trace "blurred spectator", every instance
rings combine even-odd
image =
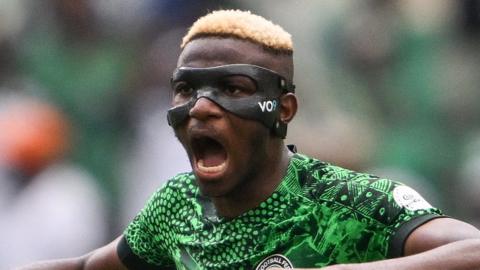
[[[70,145],[69,124],[65,118],[55,107],[36,99],[4,91],[0,97],[0,248],[0,269],[6,269],[35,260],[72,256],[77,256],[103,243],[106,235],[105,211],[102,199],[93,178],[85,171],[66,160],[65,155]]]
[[[453,3],[448,1],[440,3],[429,1],[406,1],[402,2],[379,0],[371,0],[358,3],[345,14],[341,22],[333,25],[326,40],[327,48],[332,53],[331,62],[333,70],[332,76],[336,79],[341,94],[337,97],[347,104],[357,104],[351,99],[367,101],[361,106],[355,106],[360,115],[373,113],[378,122],[379,134],[374,156],[371,162],[374,168],[394,168],[394,171],[403,171],[405,177],[417,175],[411,179],[396,179],[407,183],[422,180],[422,187],[441,187],[455,174],[455,169],[448,165],[455,162],[460,141],[447,119],[441,99],[444,94],[442,79],[446,74],[440,59],[444,58],[450,36],[448,24],[453,20]],[[445,206],[441,200],[438,205]],[[438,193],[434,191],[425,193]],[[345,82],[349,83],[347,88]]]
[[[75,135],[71,151],[72,159],[90,171],[107,193],[110,205],[115,206],[114,199],[117,189],[117,180],[120,176],[118,168],[123,147],[125,146],[129,129],[125,114],[128,101],[125,94],[130,82],[135,75],[137,47],[135,38],[126,39],[104,31],[93,9],[92,1],[84,0],[65,1],[61,0],[51,0],[47,1],[30,1],[29,20],[18,46],[20,69],[27,77],[45,89],[44,96],[59,107],[72,121],[72,128]]]

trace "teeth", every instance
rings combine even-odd
[[[204,162],[203,159],[200,159],[197,164],[199,169],[200,170],[207,173],[213,173],[220,172],[224,170],[226,166],[226,162],[224,162],[221,164],[216,166],[212,166],[210,167],[204,166]]]

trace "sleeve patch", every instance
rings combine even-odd
[[[407,186],[396,186],[393,191],[393,197],[396,203],[401,207],[403,207],[410,211],[423,210],[429,209],[433,208],[420,194],[413,189]]]

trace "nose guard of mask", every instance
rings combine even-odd
[[[285,138],[287,129],[287,124],[279,120],[280,109],[279,98],[283,93],[294,92],[294,85],[277,73],[273,71],[259,66],[246,64],[232,64],[214,67],[202,68],[181,67],[175,70],[172,79],[172,83],[183,81],[188,83],[193,89],[192,97],[184,104],[171,108],[168,112],[168,123],[174,128],[178,127],[189,117],[189,113],[191,109],[200,98],[206,98],[213,102],[224,109],[242,118],[259,121],[274,133],[278,137]],[[250,96],[244,97],[232,97],[227,95],[218,87],[219,83],[223,78],[234,75],[245,76],[253,80],[256,84],[256,92]]]

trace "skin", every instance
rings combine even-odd
[[[121,262],[117,255],[116,248],[121,237],[119,237],[107,245],[91,252],[81,257],[50,261],[39,262],[17,268],[16,270],[85,270],[128,270]]]
[[[221,174],[210,177],[197,172],[202,192],[210,195],[219,214],[227,217],[236,216],[256,206],[271,194],[284,175],[290,156],[281,139],[273,137],[258,123],[240,118],[225,111],[209,100],[200,99],[190,111],[190,119],[175,132],[189,153],[189,138],[197,134],[213,136],[225,144],[229,157],[227,169]],[[413,231],[407,239],[404,248],[405,257],[368,263],[337,265],[321,268],[325,270],[341,270],[392,269],[412,270],[447,269],[453,270],[480,269],[480,231],[469,224],[450,218],[438,218],[424,224]],[[248,42],[229,38],[204,38],[193,41],[186,46],[179,59],[178,66],[205,67],[234,63],[244,63],[260,65],[276,71],[289,78],[293,75],[287,66],[292,58],[273,57],[258,46]],[[125,269],[117,256],[116,247],[120,237],[113,242],[82,257],[57,261],[34,264],[20,269]],[[294,95],[288,94],[281,98],[281,120],[287,122],[293,118],[297,109],[297,103]],[[250,159],[258,161],[261,169],[252,168]],[[257,144],[252,141],[259,139],[255,136],[264,136]],[[243,172],[233,173],[236,169]],[[174,99],[174,103],[183,101]],[[250,181],[244,177],[253,177]],[[261,158],[255,157],[257,153]]]
[[[186,150],[190,158],[193,170],[202,193],[212,199],[218,214],[227,217],[235,217],[258,205],[269,196],[278,185],[286,171],[290,157],[290,153],[285,147],[282,139],[271,135],[269,130],[263,125],[256,121],[244,119],[226,111],[210,100],[201,97],[190,111],[190,119],[175,131],[176,135]],[[269,68],[290,78],[292,73],[282,67],[291,65],[291,57],[273,57],[258,45],[245,41],[234,39],[203,38],[192,41],[185,47],[178,61],[178,66],[189,67],[210,67],[236,63],[253,64]],[[221,142],[228,154],[226,172],[213,176],[204,174],[197,168],[195,155],[193,153],[190,141],[194,136],[206,136],[213,137]],[[287,94],[281,98],[282,109],[281,120],[288,123],[295,114],[297,105],[295,95]],[[242,81],[245,77],[231,78],[232,85],[241,85],[235,96],[249,95],[255,92],[255,84]],[[182,105],[189,96],[183,97],[179,94],[175,94],[173,105]]]

